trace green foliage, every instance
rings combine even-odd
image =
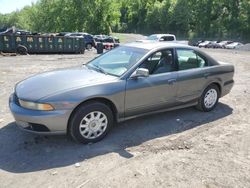
[[[18,28],[39,32],[83,31],[97,34],[101,33],[122,32],[128,32],[149,34],[154,33],[173,33],[180,37],[210,38],[222,39],[227,38],[250,41],[250,0],[40,0],[36,3],[25,7],[21,10],[4,15],[0,14],[0,27],[10,27],[14,25]]]

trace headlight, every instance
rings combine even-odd
[[[35,110],[48,111],[54,110],[54,107],[52,105],[44,103],[38,103],[27,101],[26,101],[19,99],[19,102],[22,107],[29,109]]]

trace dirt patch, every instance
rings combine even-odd
[[[19,130],[14,123],[8,108],[8,98],[14,87],[15,83],[33,74],[65,67],[79,66],[97,55],[95,51],[88,51],[83,55],[38,55],[7,57],[0,57],[0,172],[0,187],[138,187],[246,187],[250,187],[250,118],[249,114],[250,98],[250,52],[225,50],[204,50],[216,59],[235,64],[235,85],[231,93],[220,100],[218,107],[213,112],[203,113],[191,108],[158,114],[128,121],[116,126],[104,140],[95,144],[83,145],[77,144],[69,140],[64,136],[54,136],[44,137],[25,133]]]

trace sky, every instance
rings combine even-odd
[[[12,12],[18,9],[20,10],[21,9],[25,6],[27,5],[31,5],[32,2],[36,2],[38,0],[0,0],[0,13],[2,13],[3,14]]]

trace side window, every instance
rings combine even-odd
[[[173,55],[173,51],[172,49],[168,49],[166,50],[162,50],[154,53],[138,67],[143,68],[145,68],[149,70],[149,74],[153,75],[154,74],[166,73],[169,72],[174,71],[175,67],[174,64]]]
[[[161,52],[157,52],[155,53],[147,59],[150,61],[159,61],[161,57],[162,53]]]
[[[164,36],[163,39],[163,41],[174,41],[174,37],[172,36]]]
[[[177,53],[178,63],[179,70],[184,70],[196,68],[201,68],[207,66],[206,60],[195,52],[194,50],[182,49],[177,49]]]

